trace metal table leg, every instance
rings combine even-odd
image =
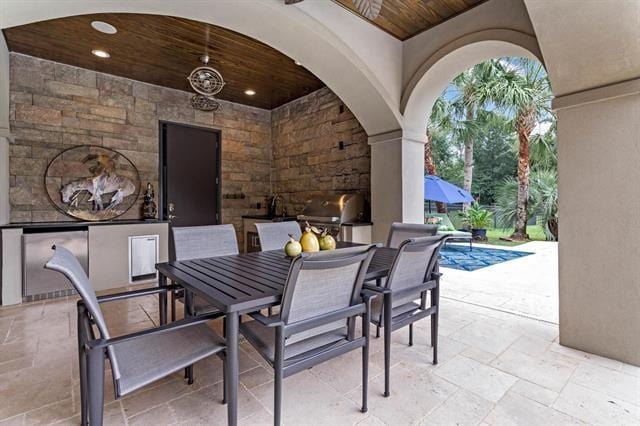
[[[183,294],[184,294],[183,298],[184,308],[184,317],[185,319],[189,317],[194,316],[194,297],[193,293],[185,289]],[[192,385],[194,381],[193,372],[193,364],[185,368],[185,377],[188,381],[187,384]],[[174,308],[173,314],[175,314],[175,310]]]
[[[231,312],[226,315],[226,322],[225,326],[226,334],[226,355],[227,359],[226,366],[226,389],[228,416],[228,425],[233,426],[237,426],[237,396],[239,368],[238,353],[239,316],[238,312]]]
[[[164,325],[167,324],[167,293],[162,291],[159,295],[159,315],[160,325]],[[158,272],[158,286],[163,287],[167,285],[167,278],[162,274]]]
[[[384,332],[384,352],[385,374],[385,387],[384,396],[387,397],[390,395],[390,354],[392,318],[392,293],[385,293],[383,300]]]

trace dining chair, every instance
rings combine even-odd
[[[240,323],[240,331],[247,340],[274,369],[274,424],[279,425],[281,421],[282,389],[283,379],[287,377],[350,351],[362,348],[362,413],[367,410],[370,304],[375,294],[368,291],[362,296],[362,285],[369,264],[377,245],[355,247],[315,253],[304,253],[293,259],[283,292],[280,312],[276,315],[264,316],[260,313],[249,314],[254,320]],[[355,321],[358,316],[362,317],[362,335],[356,336]]]
[[[414,224],[395,222],[391,225],[389,232],[386,247],[393,248],[398,248],[402,242],[406,241],[407,239],[420,237],[433,236],[437,235],[438,225],[422,224]],[[376,326],[376,338],[380,338],[380,332],[381,326]]]
[[[172,227],[173,242],[176,261],[182,261],[239,254],[235,229],[232,224],[215,225]],[[224,314],[212,306],[204,299],[196,295],[187,293],[182,288],[171,293],[172,312],[171,317],[174,322],[176,318],[176,301],[186,297],[190,297],[190,304],[185,303],[185,310],[184,316],[193,316],[205,314],[215,314],[220,317]],[[194,381],[193,367],[189,366],[185,370],[185,377],[191,385]],[[190,306],[190,312],[185,311]]]
[[[390,352],[390,333],[409,325],[409,345],[413,346],[413,323],[426,317],[431,317],[431,345],[433,349],[433,364],[437,364],[438,337],[439,295],[439,283],[441,275],[438,270],[438,259],[440,250],[448,236],[427,236],[429,237],[410,238],[401,243],[392,263],[388,277],[380,286],[365,285],[366,289],[382,293],[384,297],[376,297],[372,302],[371,322],[378,327],[385,327],[385,315],[390,312],[390,327],[385,334],[384,348],[385,352],[385,396],[389,396]],[[429,293],[430,300],[426,301]]]
[[[239,252],[234,225],[228,224],[223,225],[190,226],[186,227],[172,227],[172,231],[175,255],[175,260],[180,261],[240,254]],[[211,306],[203,299],[193,295],[192,311],[188,314],[195,315],[217,311]],[[172,311],[171,315],[172,321],[175,321],[176,315],[176,301],[184,296],[184,291],[180,290],[171,293],[171,297]]]
[[[71,252],[62,247],[53,246],[54,254],[44,268],[60,272],[67,277],[81,297],[77,304],[79,365],[81,397],[81,424],[102,425],[103,416],[105,359],[109,358],[114,385],[115,397],[117,399],[212,355],[219,355],[225,362],[225,341],[205,324],[213,317],[209,315],[193,317],[155,328],[116,337],[111,336],[100,307],[102,303],[125,300],[130,298],[152,295],[174,290],[177,286],[157,287],[98,297],[81,265]],[[223,404],[226,400],[226,393],[223,397]],[[97,336],[93,326],[97,327]]]
[[[436,236],[438,229],[438,225],[422,224],[413,224],[395,222],[391,225],[386,246],[392,248],[398,248],[402,242],[410,238],[424,237],[429,236]]]
[[[299,240],[302,234],[300,226],[296,221],[283,221],[281,222],[274,222],[256,223],[255,225],[258,232],[261,247],[261,251],[279,250],[283,250],[291,235],[297,240]]]

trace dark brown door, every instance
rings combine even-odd
[[[171,226],[189,226],[218,224],[220,215],[220,131],[170,123],[161,123],[161,142],[162,192],[161,196],[162,218],[170,221]]]

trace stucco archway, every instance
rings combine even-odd
[[[369,68],[348,45],[326,27],[294,6],[287,6],[280,0],[267,0],[259,2],[243,2],[223,0],[208,5],[198,0],[170,1],[165,0],[113,1],[90,2],[79,0],[60,2],[45,0],[25,0],[12,2],[3,2],[0,8],[0,28],[4,28],[68,16],[97,13],[127,13],[158,14],[185,18],[208,23],[229,29],[254,38],[301,62],[341,98],[358,119],[369,135],[373,135],[399,129],[401,118],[396,106],[390,100]]]
[[[460,38],[451,43],[444,46],[427,59],[407,83],[403,93],[400,109],[403,114],[403,130],[417,134],[425,134],[427,121],[436,100],[455,76],[477,64],[490,59],[512,56],[516,56],[536,59],[544,63],[535,37],[517,31],[499,29],[476,32]]]

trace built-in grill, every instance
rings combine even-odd
[[[328,229],[330,234],[337,238],[340,234],[340,228],[343,223],[357,223],[363,221],[365,214],[365,201],[362,194],[357,193],[353,194],[342,194],[334,196],[314,197],[308,200],[301,214],[296,217],[303,228],[306,222],[313,226],[324,228]]]

